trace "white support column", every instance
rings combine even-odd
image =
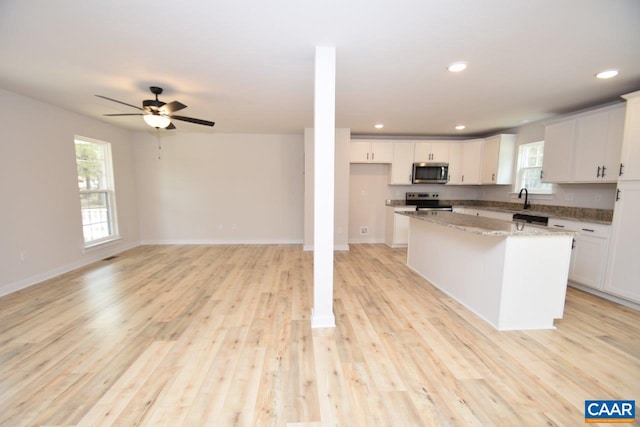
[[[333,313],[333,275],[334,267],[333,263],[334,247],[334,199],[335,139],[335,62],[336,58],[335,47],[316,47],[315,67],[314,114],[314,284],[314,298],[311,316],[311,328],[335,327],[335,317]]]

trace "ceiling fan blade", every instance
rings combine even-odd
[[[117,100],[105,96],[99,95],[94,95],[97,97],[121,104],[132,107],[139,110],[143,110],[143,109],[137,106],[130,104]]]
[[[214,126],[215,122],[199,119],[189,117],[172,115],[171,119],[179,120],[193,123],[208,126]]]
[[[168,114],[181,110],[187,107],[187,106],[177,101],[173,101],[162,106],[159,110],[166,112]]]
[[[170,123],[169,126],[168,126],[164,129],[176,129],[175,125],[172,124],[174,123]]]
[[[103,116],[141,116],[145,114],[140,113],[127,113],[125,114],[103,114]]]

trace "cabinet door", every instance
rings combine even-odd
[[[363,141],[354,141],[352,140],[349,144],[350,159],[350,163],[368,163],[370,160],[371,143]]]
[[[428,142],[419,142],[415,143],[415,162],[449,162],[449,142],[443,141],[430,141]]]
[[[431,143],[425,142],[415,142],[415,149],[414,158],[415,162],[428,162],[432,161],[431,158]]]
[[[412,168],[414,157],[414,143],[397,142],[392,144],[393,146],[393,158],[390,171],[389,180],[389,185],[410,185],[412,182]]]
[[[373,142],[371,145],[370,162],[375,163],[392,163],[393,157],[393,143],[387,142]]]
[[[394,247],[401,246],[405,246],[408,244],[409,232],[409,217],[402,215],[394,214],[395,219],[394,224],[394,239],[393,243]]]
[[[638,212],[640,212],[640,181],[620,181],[618,185],[620,199],[615,203],[612,227],[612,233],[609,251],[605,284],[605,291],[623,297],[640,304],[640,262],[638,262],[638,242],[640,242],[640,228],[638,224]]]
[[[433,162],[449,162],[450,156],[450,142],[433,142],[431,146],[431,151],[432,155],[431,158]]]
[[[579,234],[574,237],[574,245],[572,255],[569,279],[577,283],[597,289],[602,289],[602,285],[605,257],[606,259],[607,240],[606,238],[590,236],[582,234]]]
[[[575,152],[573,181],[578,182],[598,182],[602,180],[602,168],[604,165],[604,161],[607,139],[607,131],[609,119],[609,112],[605,111],[577,118],[576,125]],[[545,151],[545,160],[547,154]]]
[[[500,143],[499,136],[493,136],[495,137],[487,138],[484,140],[482,152],[482,175],[481,182],[484,184],[493,184],[496,182],[497,174]]]
[[[483,140],[479,139],[477,140],[473,140],[463,143],[462,152],[462,165],[461,184],[466,185],[476,185],[482,183],[480,182],[482,148]]]
[[[461,185],[462,168],[462,149],[463,143],[450,143],[449,148],[449,181],[446,183],[449,185]]]
[[[625,117],[625,108],[617,108],[609,112],[609,119],[607,135],[607,139],[604,158],[604,165],[605,169],[602,179],[603,182],[617,182],[619,176],[621,153],[623,137]]]
[[[564,121],[545,126],[545,140],[542,182],[571,182],[573,163],[573,153],[576,119]]]
[[[640,180],[640,91],[624,96],[627,100],[622,151],[621,161],[623,165],[623,173],[619,179],[622,180]]]

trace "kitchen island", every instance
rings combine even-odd
[[[427,280],[499,330],[554,329],[554,319],[562,318],[563,314],[570,261],[573,233],[526,224],[440,211],[398,213],[410,217],[407,265]]]

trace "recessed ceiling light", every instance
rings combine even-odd
[[[457,125],[455,128],[455,129],[460,130],[461,130],[465,129],[465,125]]]
[[[597,78],[602,79],[608,79],[616,76],[619,74],[619,70],[615,69],[608,69],[610,70],[605,70],[597,74],[596,75]]]
[[[449,65],[448,70],[451,72],[458,72],[462,71],[466,69],[469,63],[460,61],[459,62],[455,62]]]
[[[381,129],[385,126],[383,124],[379,123],[377,124],[376,124],[373,126],[377,129]]]

